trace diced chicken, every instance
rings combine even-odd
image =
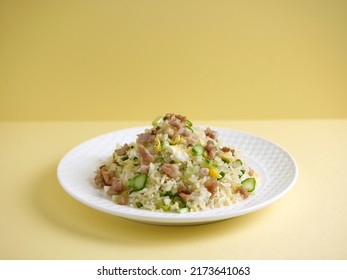
[[[105,182],[105,186],[106,185],[110,186],[112,183],[112,179],[115,175],[115,172],[113,171],[108,171],[107,167],[106,166],[102,166],[100,169],[101,174]]]
[[[140,145],[138,145],[138,150],[140,158],[140,161],[141,165],[148,165],[152,162],[154,162],[154,158],[150,153],[144,146]]]
[[[112,181],[111,187],[107,192],[108,195],[112,195],[119,194],[123,189],[123,185],[122,183],[118,178],[114,177],[113,176]]]
[[[118,156],[122,156],[126,154],[126,153],[130,148],[131,147],[127,144],[124,145],[120,148],[115,150],[115,152],[116,152]]]
[[[191,190],[190,192],[186,186],[179,186],[178,189],[178,193],[180,193],[191,194]]]
[[[120,195],[117,200],[116,202],[120,205],[126,205],[127,203],[127,198],[125,196],[121,195]]]
[[[178,130],[178,134],[181,135],[182,135],[186,137],[190,135],[191,135],[191,131],[188,129],[184,127],[182,127]]]
[[[165,163],[162,167],[162,171],[169,176],[173,178],[176,178],[179,174],[178,166],[174,164]]]
[[[226,153],[228,152],[232,152],[230,153],[234,154],[234,149],[227,147],[222,147],[221,150]]]
[[[164,117],[163,119],[166,120],[171,120],[171,118],[175,115],[172,113],[167,113]]]
[[[179,195],[186,203],[188,201],[190,194],[188,194],[181,192],[183,193],[179,193]]]
[[[99,189],[104,187],[106,184],[100,171],[100,168],[97,172],[96,177],[95,175],[94,180],[96,187],[97,188]]]
[[[183,127],[185,127],[185,123],[183,122],[179,119],[175,117],[173,118],[169,121],[169,124],[173,127],[174,127],[178,130]]]
[[[213,194],[217,191],[218,187],[218,184],[216,180],[210,179],[206,181],[204,185],[208,191],[212,194]]]
[[[216,139],[218,135],[218,133],[210,128],[208,126],[205,130],[205,135],[213,139]]]
[[[144,174],[148,174],[149,169],[149,165],[141,165],[139,171],[137,172]]]
[[[103,166],[100,166],[96,173],[96,176],[94,177],[94,181],[97,188],[103,188],[105,185],[110,186],[111,186],[113,177],[115,177],[115,172],[113,171],[108,171],[107,167],[105,165],[101,165]]]
[[[237,188],[236,191],[236,192],[240,193],[243,198],[246,199],[249,197],[249,193],[248,192],[244,187],[241,186]]]
[[[190,193],[191,195],[191,191],[189,191],[185,186],[180,186],[178,189],[178,194],[184,201],[188,201],[189,197]]]
[[[182,122],[185,122],[186,120],[186,116],[178,115],[176,115],[174,116]]]
[[[149,143],[153,142],[154,138],[155,138],[155,134],[154,134],[150,132],[146,132],[136,135],[138,136],[137,141],[139,143]]]
[[[212,140],[208,140],[208,141],[205,148],[207,155],[209,159],[213,159],[215,156],[216,152],[214,148],[214,142]]]
[[[165,131],[166,135],[167,133],[169,137],[171,137],[175,135],[175,130],[173,128],[169,127],[167,127]]]

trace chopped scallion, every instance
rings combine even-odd
[[[186,120],[186,128],[187,128],[192,131],[194,130],[192,128],[193,126],[192,122],[187,119]]]
[[[248,192],[253,192],[255,188],[256,184],[256,182],[255,178],[251,177],[249,178],[248,178],[242,181],[241,184],[246,188]]]
[[[232,166],[235,168],[242,166],[243,163],[242,162],[240,159],[237,159],[236,161],[232,163]]]
[[[197,144],[193,146],[192,151],[194,155],[201,155],[203,154],[205,149],[204,148],[202,145],[198,144]]]
[[[221,171],[221,172],[219,173],[220,177],[216,179],[218,180],[222,180],[220,179],[224,178],[225,174],[226,176],[225,172]]]
[[[146,184],[148,176],[144,174],[139,174],[135,176],[129,179],[128,178],[128,183],[129,187],[133,188],[136,191],[138,191],[144,188]]]
[[[159,116],[153,120],[152,123],[153,126],[157,126],[160,121],[161,123],[162,117],[163,116]]]

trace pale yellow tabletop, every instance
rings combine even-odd
[[[347,163],[347,120],[253,121],[201,121],[213,125],[239,129],[254,133],[276,142],[286,148],[296,158],[299,169],[299,177],[293,189],[279,200],[264,209],[246,215],[215,223],[203,225],[182,227],[168,227],[143,224],[127,220],[89,208],[68,195],[58,183],[56,175],[57,164],[62,156],[76,145],[92,137],[117,129],[146,124],[142,122],[2,122],[0,126],[0,164],[2,179],[0,194],[0,214],[1,220],[0,243],[0,259],[7,259],[347,259],[347,253],[347,190],[346,185]]]
[[[0,259],[347,259],[347,189],[346,185],[347,165],[347,62],[347,1],[287,0],[246,1],[242,0],[142,0],[82,1],[0,0],[0,168],[1,172],[0,205]],[[259,211],[217,223],[185,227],[164,227],[137,223],[91,209],[69,196],[58,183],[56,171],[59,160],[76,145],[97,135],[122,128],[149,124],[152,119],[169,112],[188,116],[191,121],[249,131],[276,142],[288,150],[298,162],[299,176],[294,188],[278,201]]]

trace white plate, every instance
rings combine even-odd
[[[79,201],[98,210],[132,220],[145,223],[167,225],[186,225],[207,223],[222,220],[241,215],[260,209],[272,203],[284,195],[294,184],[298,175],[297,165],[293,157],[279,145],[258,136],[244,132],[217,127],[210,127],[218,132],[221,140],[226,144],[234,147],[239,150],[249,163],[251,167],[261,174],[257,182],[257,187],[254,194],[244,201],[238,202],[233,205],[200,212],[179,213],[157,212],[118,205],[104,195],[102,190],[96,189],[93,184],[94,172],[114,150],[117,143],[122,144],[132,142],[136,139],[136,135],[142,132],[147,127],[136,127],[112,132],[94,138],[79,145],[67,153],[60,161],[57,171],[58,180],[67,193]]]

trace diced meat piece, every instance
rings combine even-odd
[[[210,128],[208,126],[205,130],[205,135],[213,139],[216,139],[218,135],[218,133]]]
[[[188,194],[181,192],[183,193],[179,193],[179,195],[186,203],[188,201],[190,194]]]
[[[167,113],[164,117],[163,119],[166,120],[171,120],[171,118],[175,115],[172,113]]]
[[[214,142],[212,140],[208,140],[206,146],[206,150],[212,150],[214,147]]]
[[[180,135],[182,135],[186,137],[190,135],[191,135],[191,131],[188,129],[184,127],[180,127],[182,128],[179,128],[178,133]]]
[[[148,165],[152,162],[154,162],[154,158],[150,153],[144,146],[140,145],[138,145],[138,150],[140,158],[140,161],[141,165]]]
[[[162,167],[162,171],[169,176],[173,178],[176,178],[179,174],[178,166],[174,164],[165,163]]]
[[[136,135],[138,136],[137,141],[139,143],[149,143],[153,142],[153,141],[155,137],[155,135],[150,132],[146,132]]]
[[[122,183],[118,178],[114,177],[113,176],[112,181],[111,187],[107,192],[108,195],[112,195],[119,194],[123,189],[123,185]]]
[[[186,136],[186,138],[188,145],[191,145],[195,143],[196,142],[196,138],[194,134],[191,133],[190,135]]]
[[[149,165],[141,165],[139,171],[139,173],[146,174],[148,174],[149,169]]]
[[[96,177],[95,175],[94,180],[97,189],[98,188],[103,188],[105,185],[110,186],[112,183],[112,178],[115,177],[115,172],[113,171],[108,171],[107,167],[105,165],[101,165],[103,166],[100,166],[96,173]]]
[[[237,192],[239,192],[244,199],[247,199],[249,197],[249,193],[248,192],[244,187],[241,186],[237,188],[236,191]]]
[[[175,135],[175,130],[173,128],[169,127],[167,127],[165,131],[166,135],[167,133],[169,137],[171,137]]]
[[[120,205],[126,205],[127,203],[127,198],[125,196],[121,195],[120,195],[117,200],[116,202]]]
[[[230,153],[234,154],[234,149],[230,148],[225,146],[226,147],[222,147],[221,150],[226,153],[227,152],[232,152]]]
[[[158,134],[156,133],[162,128],[160,126],[156,126],[156,127],[152,129],[152,134],[154,135]]]
[[[95,175],[94,180],[96,187],[97,188],[103,188],[106,184],[100,171],[100,168],[97,172],[96,177]]]
[[[178,193],[192,194],[191,193],[191,192],[187,187],[183,186],[179,186],[178,189]]]
[[[216,152],[214,148],[214,142],[212,140],[208,140],[208,141],[205,148],[207,155],[209,159],[213,159],[215,156]]]
[[[115,172],[113,171],[108,171],[107,167],[106,166],[102,166],[100,170],[100,171],[105,182],[105,186],[106,185],[110,186],[112,183],[112,179],[115,175]]]
[[[182,122],[185,122],[186,120],[186,116],[178,115],[176,115],[174,116]]]
[[[208,191],[212,194],[213,194],[217,191],[218,187],[218,182],[216,180],[210,179],[206,181],[204,185]]]
[[[179,188],[178,186],[178,194],[184,201],[188,201],[189,197],[189,196],[191,193],[191,191],[187,190],[189,189],[184,186],[180,186]]]
[[[178,130],[182,127],[186,126],[185,125],[185,123],[181,122],[181,120],[175,117],[173,118],[169,121],[169,124],[173,127],[174,127]]]
[[[116,152],[118,156],[122,156],[126,154],[126,153],[130,148],[131,147],[127,144],[124,145],[120,148],[115,150],[115,152]]]

